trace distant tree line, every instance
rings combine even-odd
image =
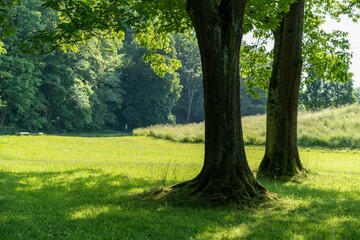
[[[57,14],[49,9],[42,8],[40,0],[27,0],[9,10],[7,22],[16,29],[15,34],[3,40],[6,54],[0,55],[0,129],[22,129],[30,131],[61,132],[88,131],[111,129],[123,131],[155,124],[167,124],[197,122],[204,121],[204,104],[201,62],[195,37],[175,33],[172,38],[171,51],[165,54],[179,59],[183,65],[174,73],[166,73],[163,78],[156,75],[150,65],[144,60],[144,56],[149,50],[140,46],[133,38],[131,30],[127,31],[124,41],[109,40],[98,38],[84,44],[74,51],[55,50],[45,54],[37,55],[22,52],[22,44],[33,32],[48,29],[59,21]],[[318,80],[306,85],[302,92],[300,100],[305,109],[314,110],[331,106],[337,106],[354,102],[354,90],[351,82],[339,84]],[[266,92],[258,89],[251,89],[252,94],[247,92],[244,79],[241,79],[241,112],[243,116],[261,114],[266,112]]]
[[[343,83],[328,82],[318,79],[306,85],[301,92],[300,97],[300,102],[305,109],[311,111],[317,111],[324,108],[337,107],[348,104],[353,104],[356,100],[356,92],[353,86],[353,82],[351,81]]]
[[[132,36],[131,29],[127,32],[124,41],[119,41],[100,39],[95,39],[81,46],[73,51],[54,50],[45,54],[34,54],[22,52],[22,44],[31,33],[50,28],[59,20],[56,13],[41,7],[41,0],[27,0],[9,10],[8,22],[13,25],[16,30],[15,34],[3,41],[7,53],[0,56],[0,125],[3,130],[7,128],[23,129],[31,131],[61,132],[84,131],[91,131],[105,129],[124,130],[156,124],[199,122],[204,120],[203,93],[200,57],[195,39],[191,37],[179,34],[173,36],[172,42],[173,49],[167,54],[176,56],[183,63],[176,73],[167,73],[163,78],[156,75],[150,65],[144,61],[143,57],[148,50],[137,43]],[[265,93],[259,100],[255,100],[243,90],[243,115],[258,114],[265,112]]]

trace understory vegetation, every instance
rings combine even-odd
[[[307,175],[289,182],[261,180],[261,183],[277,196],[276,201],[245,211],[231,206],[214,209],[199,206],[187,207],[178,207],[177,202],[155,201],[146,201],[139,198],[139,194],[152,189],[175,184],[193,178],[201,169],[204,151],[203,144],[193,144],[179,143],[144,137],[125,136],[111,137],[62,137],[45,135],[21,137],[15,136],[0,136],[0,239],[176,239],[360,239],[360,192],[358,186],[360,179],[359,151],[355,150],[302,150],[300,154],[304,164],[310,171]],[[263,147],[248,147],[247,152],[250,166],[254,171],[259,164],[264,151]]]
[[[360,145],[360,124],[359,120],[360,112],[360,104],[356,104],[337,108],[330,108],[315,112],[300,112],[298,121],[298,141],[300,146],[305,147],[336,148],[347,148],[358,149]],[[132,132],[136,135],[148,136],[170,140],[178,142],[204,142],[204,123],[196,124],[174,125],[159,125],[136,129]],[[266,132],[265,115],[258,115],[256,116],[247,116],[242,118],[245,144],[252,145],[265,145]]]

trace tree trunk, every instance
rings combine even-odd
[[[302,62],[302,39],[304,11],[304,0],[299,0],[290,6],[290,10],[283,18],[279,26],[274,33],[275,40],[273,69],[269,85],[267,108],[267,122],[266,145],[265,154],[259,168],[259,175],[272,178],[287,177],[293,176],[298,172],[304,169],[299,157],[297,141],[297,127],[298,103],[299,89],[301,80]]]
[[[0,113],[0,125],[3,126],[4,126],[6,117],[6,113],[4,112],[2,113]]]
[[[201,55],[203,75],[205,114],[205,156],[203,168],[200,173],[195,179],[177,186],[190,188],[194,193],[209,201],[218,203],[233,202],[239,203],[248,200],[253,200],[262,196],[266,193],[266,189],[256,181],[248,165],[245,153],[240,114],[240,93],[239,54],[242,36],[242,22],[246,0],[223,0],[219,3],[214,0],[187,0],[187,10],[194,24]]]
[[[188,105],[186,121],[188,124],[190,121],[190,119],[192,108],[194,96],[196,92],[196,91],[194,88],[196,87],[192,86],[188,88]]]

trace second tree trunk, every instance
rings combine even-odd
[[[280,24],[274,33],[275,40],[273,69],[269,85],[267,109],[267,120],[266,147],[265,154],[259,168],[259,175],[272,178],[289,177],[293,176],[298,172],[304,169],[299,157],[297,141],[297,129],[298,99],[302,68],[302,42],[304,9],[304,0],[299,0],[291,5],[290,11],[285,14]]]

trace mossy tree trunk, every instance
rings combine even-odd
[[[274,51],[274,59],[272,73],[269,85],[268,93],[267,112],[267,120],[266,147],[265,154],[259,168],[259,174],[266,177],[274,178],[289,177],[293,176],[298,172],[304,169],[299,157],[297,139],[297,125],[299,89],[301,80],[302,62],[302,39],[304,11],[304,0],[300,0],[290,5],[290,10],[283,18],[280,24],[274,33],[275,42]]]
[[[267,190],[256,181],[248,165],[245,153],[240,114],[240,95],[239,54],[242,37],[242,22],[246,0],[224,0],[220,1],[212,0],[187,0],[187,10],[194,24],[201,55],[203,75],[205,114],[205,158],[202,170],[196,178],[176,187],[186,187],[191,189],[193,193],[197,194],[210,201],[222,203],[227,202],[240,202],[253,199],[263,195]]]

